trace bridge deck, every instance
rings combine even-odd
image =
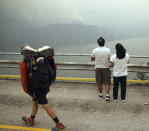
[[[66,125],[68,131],[128,131],[149,131],[149,106],[144,106],[144,102],[149,100],[149,87],[145,86],[127,86],[127,102],[122,102],[119,98],[118,102],[114,102],[111,98],[111,102],[106,102],[105,99],[100,101],[97,97],[98,96],[98,92],[95,84],[64,83],[57,82],[52,86],[51,91],[47,96],[50,104],[52,106],[60,120]],[[23,92],[20,81],[18,80],[0,80],[0,125],[25,126],[21,120],[21,116],[25,115],[29,116],[31,111],[31,98]],[[55,126],[54,122],[50,119],[44,110],[40,105],[39,107],[38,116],[37,114],[35,128],[42,128],[49,129]],[[0,129],[0,131],[6,131],[6,129]],[[112,95],[112,87],[111,89],[111,97]],[[14,131],[14,129],[10,129]]]

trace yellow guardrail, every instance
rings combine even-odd
[[[83,78],[69,77],[56,77],[56,80],[65,81],[70,81],[74,82],[72,81],[81,82],[95,82],[96,81],[95,78]],[[142,84],[149,84],[149,80],[127,80],[127,83]],[[3,79],[20,79],[20,75],[0,75],[0,78]],[[113,82],[113,80],[111,79],[112,84]]]

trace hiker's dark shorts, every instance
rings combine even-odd
[[[96,80],[97,85],[102,85],[102,84],[106,85],[110,85],[111,83],[110,78],[111,80],[111,73],[109,68],[96,68],[95,72]]]
[[[46,97],[47,92],[46,91],[46,90],[42,88],[40,88],[32,90],[33,98],[33,99],[37,104],[41,104],[41,105],[49,103],[48,102],[48,101]]]

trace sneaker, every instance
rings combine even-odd
[[[110,101],[110,96],[106,96],[106,101]]]
[[[34,119],[33,119],[29,117],[28,118],[24,116],[23,115],[22,119],[25,123],[25,124],[29,126],[33,126],[34,124]]]
[[[123,102],[125,102],[125,99],[122,99]]]
[[[144,105],[149,105],[149,102],[145,102]]]
[[[59,122],[57,123],[56,124],[55,130],[56,128],[56,130],[63,129],[66,127],[61,123]]]
[[[115,102],[117,102],[117,99],[114,99]]]
[[[103,95],[100,95],[98,96],[101,101],[103,99]]]

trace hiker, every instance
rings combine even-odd
[[[50,90],[50,86],[54,81],[56,77],[56,69],[54,61],[53,55],[40,57],[38,59],[39,51],[36,50],[27,45],[26,45],[21,48],[21,54],[23,55],[23,59],[20,63],[20,72],[22,84],[23,88],[26,93],[32,97],[32,109],[31,116],[29,117],[22,117],[22,120],[28,125],[33,126],[35,121],[34,120],[36,116],[38,109],[38,104],[41,104],[51,118],[56,124],[56,129],[62,129],[66,127],[59,121],[59,120],[55,113],[51,107],[48,103],[48,101],[46,97],[46,95],[49,91]],[[50,50],[50,47],[46,46],[44,46],[42,50],[41,48],[41,51],[48,49]],[[42,65],[42,61],[43,63],[45,67],[43,69]],[[40,69],[42,66],[42,70],[40,73]],[[52,69],[53,74],[50,72]],[[45,51],[49,53],[51,51]],[[53,75],[50,77],[48,76]]]
[[[111,53],[110,49],[104,46],[105,44],[105,40],[101,37],[97,40],[99,47],[95,48],[96,49],[93,49],[91,56],[91,61],[95,61],[95,71],[96,81],[99,92],[99,96],[98,96],[101,101],[103,99],[102,88],[102,84],[106,85],[105,86],[106,92],[106,101],[110,101],[110,75],[109,62],[111,54]]]
[[[126,53],[126,49],[124,48],[122,44],[118,43],[117,45],[116,43],[115,50],[116,48],[116,53],[111,56],[110,61],[110,66],[113,67],[113,78],[114,82],[113,93],[113,97],[114,101],[117,101],[118,97],[118,92],[119,84],[120,82],[121,90],[121,100],[124,101],[125,101],[126,97],[126,90],[127,74],[127,65],[129,62],[130,57],[128,53]]]

